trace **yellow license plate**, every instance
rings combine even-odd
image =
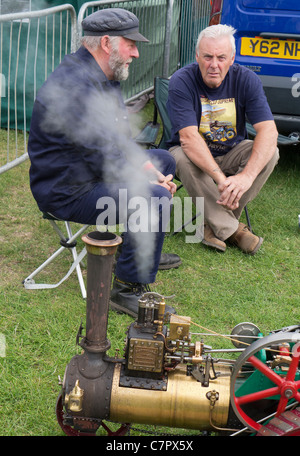
[[[300,42],[293,40],[266,39],[261,37],[242,37],[241,42],[241,55],[250,56],[255,56],[271,58],[288,59],[300,60]]]

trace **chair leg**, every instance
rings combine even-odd
[[[196,214],[191,218],[193,219],[191,219],[182,225],[179,229],[175,230],[174,231],[174,232],[169,235],[172,236],[173,236],[183,231],[183,229],[197,219],[197,217],[201,215],[202,212],[200,212]]]
[[[182,231],[185,227],[194,221],[201,213],[194,215],[192,219],[191,219],[180,227],[180,228],[171,233],[170,236],[173,236],[177,234]],[[245,206],[244,209],[247,221],[247,225],[248,225],[250,231],[253,232],[252,228],[249,214],[247,206]]]
[[[76,269],[78,279],[82,295],[85,300],[86,297],[86,290],[83,278],[81,269],[80,264],[77,264]],[[70,224],[68,223],[70,222],[65,222],[66,228],[68,235],[68,237],[70,240],[73,236]],[[78,257],[76,247],[72,247],[71,250],[74,262],[76,262]]]
[[[55,252],[23,281],[24,287],[28,289],[55,288],[58,284],[53,285],[43,284],[35,284],[34,277],[46,267],[62,253],[66,248],[71,250],[74,262],[71,266],[70,271],[78,259],[78,254],[76,249],[75,242],[78,237],[85,232],[89,225],[84,225],[73,235],[69,222],[65,222],[67,233],[69,239],[66,238],[57,225],[53,220],[49,220],[55,230],[60,237],[61,247]],[[86,297],[86,291],[81,270],[80,267],[80,263],[76,265],[76,270],[77,274],[82,295],[85,300]]]
[[[247,221],[248,226],[250,231],[253,232],[252,229],[251,223],[250,221],[250,217],[249,215],[247,206],[245,206],[244,209]]]

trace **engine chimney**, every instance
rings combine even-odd
[[[95,231],[83,236],[82,238],[86,245],[87,253],[87,287],[86,310],[86,337],[82,339],[80,345],[86,350],[90,352],[99,353],[107,351],[110,347],[110,343],[107,339],[107,332],[108,310],[112,275],[112,271],[114,255],[118,246],[122,241],[120,237],[112,233]]]
[[[77,341],[81,338],[79,345],[83,348],[84,352],[73,357],[66,368],[63,382],[61,398],[61,405],[65,407],[66,415],[60,416],[61,424],[64,429],[69,430],[69,424],[77,432],[95,432],[102,420],[109,416],[114,363],[110,362],[105,352],[110,348],[110,343],[107,338],[107,326],[113,261],[115,252],[122,241],[120,237],[108,232],[103,233],[96,231],[86,235],[82,238],[86,245],[87,251],[87,288],[86,311],[86,334],[83,338],[79,331]]]

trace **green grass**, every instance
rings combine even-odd
[[[25,290],[21,281],[56,249],[56,238],[47,221],[43,220],[30,192],[28,176],[29,161],[0,176],[0,225],[0,287],[0,333],[5,336],[6,346],[5,356],[0,357],[0,386],[1,392],[0,409],[1,435],[12,436],[52,436],[63,435],[55,416],[56,399],[60,391],[58,376],[63,377],[66,365],[79,350],[74,341],[81,321],[85,322],[85,303],[82,298],[75,273],[58,288],[49,290]],[[164,251],[177,253],[181,256],[183,265],[175,270],[158,272],[157,279],[152,289],[167,296],[175,295],[170,304],[174,306],[179,314],[191,316],[194,323],[222,334],[228,334],[235,325],[244,321],[249,321],[257,325],[266,336],[270,331],[300,322],[299,293],[299,257],[300,235],[298,225],[300,178],[300,153],[296,149],[282,150],[279,164],[258,197],[248,206],[254,230],[265,239],[261,249],[255,256],[247,256],[232,246],[224,253],[218,253],[199,244],[186,244],[184,232],[172,237],[166,236]],[[113,356],[117,348],[123,353],[125,331],[132,318],[111,312],[109,317],[108,334],[112,346],[109,353]],[[39,275],[39,280],[57,282],[68,271],[69,257],[66,255]],[[216,348],[232,348],[231,342],[221,337],[208,337],[204,342]],[[196,326],[191,329],[197,333],[202,329]],[[186,195],[185,190],[180,190],[180,195]]]

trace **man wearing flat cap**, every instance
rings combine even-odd
[[[133,13],[119,8],[112,8],[95,12],[81,21],[84,34],[81,47],[73,54],[67,55],[40,89],[34,105],[29,136],[28,149],[31,162],[30,173],[31,190],[40,210],[61,219],[84,224],[97,225],[102,216],[108,224],[112,214],[116,216],[115,223],[126,223],[122,246],[119,250],[111,296],[111,309],[137,317],[138,299],[148,289],[148,284],[155,281],[157,270],[178,267],[181,261],[177,255],[162,253],[166,220],[161,204],[156,207],[156,222],[154,230],[148,226],[146,230],[138,230],[130,225],[129,220],[133,212],[132,202],[136,196],[148,201],[168,201],[167,211],[169,216],[172,197],[177,187],[172,181],[175,171],[175,160],[166,150],[142,150],[131,138],[126,109],[120,88],[120,81],[127,79],[129,66],[133,58],[139,57],[136,41],[148,41],[139,31],[139,20]],[[110,213],[104,203],[109,198],[115,202],[114,214]],[[142,214],[142,219],[148,221],[148,209]],[[167,311],[174,314],[175,310],[166,306]]]
[[[125,38],[135,41],[149,42],[139,31],[139,20],[134,14],[126,10],[115,8],[98,11],[83,20],[82,25],[85,36],[98,36],[102,35],[117,36],[122,36]]]

